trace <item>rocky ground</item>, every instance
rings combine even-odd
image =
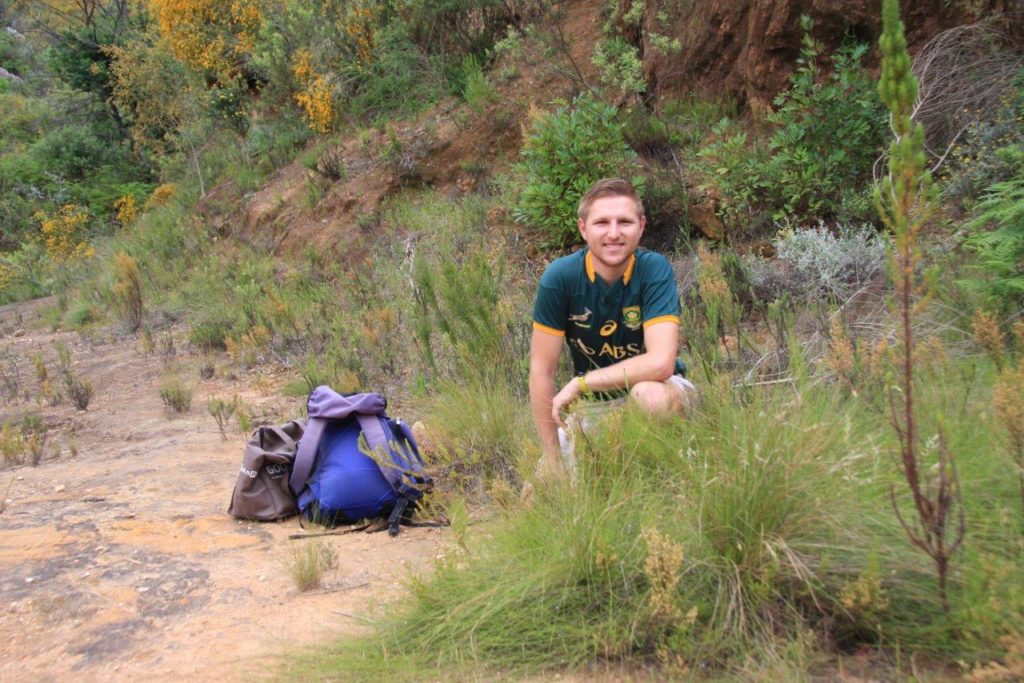
[[[291,546],[309,541],[287,539],[301,530],[296,520],[261,525],[234,520],[225,513],[241,459],[245,437],[234,424],[225,441],[206,409],[207,396],[238,396],[257,413],[271,419],[297,417],[301,399],[279,398],[280,376],[264,369],[235,378],[221,370],[209,380],[199,379],[197,356],[188,353],[182,333],[171,328],[156,335],[156,349],[142,350],[137,339],[107,331],[87,337],[76,332],[49,332],[37,319],[39,305],[0,307],[0,350],[8,370],[17,366],[20,395],[0,407],[0,423],[21,421],[26,414],[40,416],[45,433],[44,456],[39,464],[0,465],[0,680],[252,680],[274,672],[276,663],[307,646],[329,647],[341,635],[359,632],[409,572],[423,567],[440,552],[447,531],[430,528],[404,529],[399,537],[360,533],[329,537],[339,561],[320,589],[301,593],[295,587],[284,562]],[[31,357],[40,352],[54,376],[54,343],[60,340],[72,350],[75,372],[92,382],[96,392],[86,411],[78,411],[67,402],[52,407],[40,398]],[[158,394],[159,378],[173,366],[195,388],[190,412],[170,417]],[[177,350],[171,357],[169,337]]]

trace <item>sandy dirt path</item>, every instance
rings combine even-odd
[[[328,538],[337,549],[338,567],[328,575],[322,590],[298,593],[281,562],[300,527],[295,520],[259,525],[234,520],[225,513],[241,457],[245,437],[235,427],[225,442],[206,410],[206,397],[239,395],[260,414],[288,418],[297,416],[300,400],[274,396],[282,378],[268,371],[248,373],[244,378],[199,380],[197,358],[181,351],[185,345],[181,331],[170,330],[178,350],[173,360],[158,351],[142,354],[134,337],[87,339],[75,332],[35,331],[31,306],[0,308],[0,354],[17,362],[22,397],[2,402],[0,423],[39,414],[46,429],[46,458],[37,466],[0,467],[0,652],[0,681],[247,680],[262,678],[280,659],[306,646],[331,643],[340,634],[358,632],[410,571],[424,568],[442,549],[446,531],[428,528],[404,529],[398,538],[360,533]],[[39,402],[31,356],[40,352],[54,375],[53,344],[59,340],[71,347],[75,371],[90,380],[97,391],[86,411],[80,413],[66,402],[54,408]],[[195,388],[190,413],[170,419],[157,393],[160,377],[172,363]]]

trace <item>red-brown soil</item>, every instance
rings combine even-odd
[[[320,589],[300,594],[282,563],[290,545],[309,541],[290,541],[286,536],[301,531],[296,520],[262,525],[234,520],[225,513],[239,465],[245,437],[235,426],[224,441],[206,410],[207,396],[241,396],[246,403],[270,418],[297,416],[300,400],[274,396],[281,377],[268,370],[238,378],[201,380],[183,337],[171,330],[178,351],[172,361],[195,388],[191,412],[169,418],[156,387],[169,361],[161,352],[141,353],[134,337],[117,338],[108,332],[89,340],[74,332],[37,331],[31,305],[0,308],[0,352],[13,352],[19,367],[23,397],[0,407],[0,422],[20,420],[24,414],[40,415],[46,427],[46,456],[40,464],[0,468],[0,610],[0,681],[95,680],[247,680],[271,673],[277,662],[306,646],[329,646],[339,635],[359,631],[410,570],[422,569],[441,551],[446,531],[426,528],[403,529],[398,538],[360,533],[327,537],[337,550],[338,564]],[[73,350],[75,372],[91,381],[97,391],[85,412],[68,405],[41,405],[30,357],[40,351],[55,374],[53,343],[61,340]]]

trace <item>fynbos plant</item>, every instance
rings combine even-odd
[[[913,318],[927,299],[928,289],[919,272],[920,258],[918,235],[931,210],[932,181],[925,168],[924,129],[910,118],[918,91],[917,79],[913,76],[897,0],[883,0],[882,69],[878,93],[890,111],[895,137],[890,146],[888,175],[882,179],[877,198],[878,209],[883,221],[893,234],[892,270],[895,288],[895,313],[898,319],[899,337],[897,383],[889,392],[890,420],[899,440],[899,464],[913,503],[915,518],[908,518],[902,510],[894,486],[889,487],[892,506],[909,540],[932,559],[937,570],[940,599],[944,612],[949,613],[947,586],[950,559],[962,542],[965,531],[964,513],[955,463],[941,423],[938,434],[938,454],[933,475],[926,466],[921,445],[915,402],[915,341],[913,335]]]
[[[159,388],[159,395],[168,412],[180,414],[186,413],[191,409],[192,395],[192,391],[191,387],[183,382],[178,376],[172,374],[166,376],[161,382]]]
[[[240,399],[236,394],[231,400],[214,397],[209,397],[207,403],[207,411],[213,417],[217,424],[222,440],[227,440],[226,427],[232,417],[240,407]]]
[[[59,373],[63,383],[66,394],[78,410],[86,410],[94,393],[93,387],[88,380],[75,374],[72,368],[71,350],[64,344],[59,342],[53,345],[57,352]],[[42,370],[39,375],[42,376]]]
[[[129,331],[134,332],[140,328],[143,320],[144,310],[142,296],[142,284],[140,271],[136,260],[124,252],[118,252],[114,258],[114,272],[115,280],[112,289],[116,306]]]

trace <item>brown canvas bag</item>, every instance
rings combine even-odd
[[[232,496],[228,513],[237,518],[261,521],[271,521],[297,514],[297,508],[295,498],[289,487],[289,481],[298,446],[305,429],[306,420],[293,420],[282,425],[261,427],[252,434],[246,444],[243,454],[243,460]]]

